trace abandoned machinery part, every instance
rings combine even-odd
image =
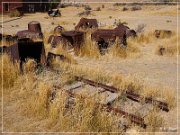
[[[29,22],[28,25],[28,30],[24,30],[20,31],[17,32],[17,35],[19,39],[22,38],[28,38],[35,39],[40,38],[38,39],[43,39],[43,34],[41,30],[41,26],[39,22],[35,21],[31,21],[33,22]]]
[[[95,19],[81,18],[79,22],[75,27],[75,30],[85,29],[90,28],[96,28],[97,30],[98,26],[98,23],[96,19]]]
[[[86,79],[82,77],[75,76],[75,78],[77,81],[81,81],[90,85],[91,85],[95,87],[100,87],[107,91],[109,91],[113,93],[117,93],[119,90],[116,88],[112,86],[110,86],[100,83],[87,79]],[[168,104],[165,102],[160,101],[156,100],[151,97],[145,97],[145,103],[149,103],[155,105],[156,105],[161,109],[164,111],[168,112],[169,111]],[[132,91],[131,90],[127,90],[124,95],[125,96],[130,99],[138,102],[142,101],[143,98],[144,97],[140,95],[135,93]]]
[[[45,67],[46,63],[46,57],[45,52],[44,43],[40,41],[34,42],[30,39],[28,38],[21,38],[23,39],[19,39],[18,42],[10,46],[4,47],[1,48],[1,53],[7,53],[10,57],[13,63],[20,62],[20,68],[22,72],[22,64],[29,58],[34,59],[37,63],[38,64],[44,65]]]

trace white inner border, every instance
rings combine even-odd
[[[179,26],[178,22],[179,24],[179,15],[178,17],[179,13],[179,10],[178,10],[180,2],[169,2],[167,3],[173,4],[177,4],[177,89],[176,93],[177,95],[177,132],[139,132],[140,134],[143,133],[161,133],[159,134],[164,133],[168,134],[171,133],[175,133],[175,134],[179,133],[178,130],[179,126],[178,125],[178,121],[180,121],[180,120],[178,120],[179,117],[178,112],[179,111],[178,104],[178,87],[179,89],[178,84],[179,86],[178,81],[179,77],[178,73],[179,75],[178,62],[179,64],[178,57],[179,59],[178,50],[178,45],[179,43],[178,38],[179,34],[178,32]],[[21,133],[19,134],[28,133],[33,133],[37,134],[39,133],[43,134],[48,133],[122,133],[120,132],[4,132],[3,129],[4,128],[3,125],[4,121],[3,123],[3,113],[4,115],[3,111],[4,107],[3,106],[3,63],[2,65],[2,69],[1,73],[2,79],[2,108],[1,106],[2,110],[2,133]],[[127,3],[131,4],[135,3],[138,4],[138,3],[142,4],[143,2],[77,2],[73,1],[75,2],[63,2],[63,3],[82,4],[94,4],[98,3],[102,4],[105,3],[103,4],[109,3],[107,4],[120,3]],[[2,22],[2,35],[3,33],[3,4],[6,3],[49,3],[47,2],[10,2],[6,1],[8,2],[2,2],[2,18],[1,16]],[[157,3],[161,4],[164,2],[144,2],[144,3],[159,4]],[[50,2],[53,3],[60,3],[58,2]],[[132,133],[137,134],[133,132],[128,132],[128,133]],[[3,62],[3,56],[2,58],[2,64]],[[3,45],[3,42],[0,44]]]

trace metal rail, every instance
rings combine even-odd
[[[164,111],[168,112],[169,111],[168,104],[165,102],[160,101],[156,100],[151,97],[145,97],[145,99],[144,97],[145,103],[149,103],[155,105],[156,105],[161,109]],[[143,98],[143,97],[138,94],[135,93],[131,91],[126,91],[126,94],[125,94],[127,98],[128,98],[135,101],[140,102]]]
[[[147,125],[145,124],[144,119],[144,118],[138,116],[127,112],[122,110],[118,108],[115,108],[110,105],[103,104],[97,103],[96,104],[96,105],[102,107],[103,110],[103,107],[106,111],[111,112],[111,111],[115,113],[117,116],[118,114],[121,115],[125,116],[125,118],[128,118],[131,122],[140,126],[143,128],[146,128]],[[80,97],[81,98],[83,97],[79,95],[71,92],[72,91],[66,90],[64,91],[71,97],[76,98]]]
[[[107,91],[109,91],[113,93],[117,93],[118,89],[112,86],[108,86],[104,84],[100,83],[87,79],[85,79],[82,77],[75,76],[75,80],[84,82],[85,83],[95,87],[100,87],[106,90]]]
[[[168,112],[169,111],[168,104],[165,102],[160,101],[156,100],[151,97],[145,97],[145,98],[142,96],[133,92],[134,91],[127,90],[125,94],[126,97],[134,101],[139,102],[143,100],[144,99],[145,99],[145,103],[149,103],[155,105],[156,105],[161,109],[164,111]],[[100,87],[107,91],[109,91],[113,93],[117,93],[118,91],[118,89],[112,86],[110,86],[100,83],[87,79],[83,78],[84,77],[75,76],[75,80],[80,81],[93,86],[96,87]]]

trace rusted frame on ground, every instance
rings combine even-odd
[[[151,97],[147,97],[143,98],[144,97],[140,95],[133,92],[129,90],[127,90],[124,95],[128,98],[137,102],[143,101],[141,100],[144,99],[145,101],[145,103],[149,103],[155,105],[156,105],[161,109],[164,111],[168,112],[169,111],[168,104],[165,102],[160,101],[156,100]],[[97,82],[87,79],[83,78],[84,77],[75,76],[75,80],[80,81],[81,81],[88,84],[96,87],[100,87],[104,89],[105,91],[109,91],[113,93],[117,93],[118,91],[118,89],[112,86],[110,86]]]
[[[100,103],[96,103],[97,106],[101,107],[101,108],[106,110],[108,112],[112,112],[116,114],[116,115],[120,115],[125,116],[125,118],[129,119],[131,122],[140,126],[143,128],[146,128],[147,125],[145,123],[144,118],[138,116],[127,112],[122,110],[118,108],[112,107],[111,105],[101,104]],[[83,96],[81,96],[72,92],[71,90],[77,89],[75,88],[72,89],[64,90],[70,97],[77,98],[87,98]],[[62,87],[58,86],[54,86],[54,88],[58,89],[62,89]]]

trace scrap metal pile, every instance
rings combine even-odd
[[[110,46],[115,43],[118,38],[118,43],[124,47],[128,46],[126,41],[128,37],[135,37],[137,36],[135,31],[129,28],[129,27],[122,24],[119,24],[116,28],[112,29],[98,29],[98,23],[96,19],[93,19],[81,18],[79,22],[75,27],[75,30],[67,31],[65,31],[63,27],[59,25],[58,26],[54,28],[54,34],[57,34],[55,35],[50,35],[48,42],[55,49],[58,44],[62,44],[64,49],[73,49],[76,55],[80,50],[80,49],[84,42],[86,32],[81,30],[84,29],[91,29],[95,28],[95,30],[91,35],[91,40],[96,42],[101,53],[102,49],[106,49]],[[0,34],[0,41],[5,41],[8,46],[1,46],[0,49],[0,53],[8,53],[11,57],[13,61],[19,61],[22,63],[28,58],[32,58],[36,60],[38,64],[39,63],[43,65],[46,65],[46,59],[43,38],[43,34],[42,32],[40,23],[36,21],[33,21],[28,23],[28,30],[26,30],[18,31],[16,35],[13,36]],[[172,35],[172,31],[166,30],[155,30],[154,35],[158,38],[162,36],[163,35],[170,36]],[[37,39],[41,39],[41,41],[33,41]],[[54,59],[56,54],[54,54],[53,57]],[[52,56],[51,54],[49,57]],[[57,57],[59,57],[58,54]]]

